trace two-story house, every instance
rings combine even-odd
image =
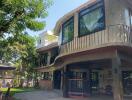
[[[54,60],[54,65],[53,63],[55,69],[60,70],[61,75],[58,79],[62,81],[60,86],[63,92],[63,97],[87,96],[96,95],[100,94],[113,95],[114,100],[123,100],[123,95],[132,95],[132,1],[130,0],[89,0],[89,1],[77,8],[68,13],[58,20],[55,27],[54,31],[55,35],[59,36],[59,49],[58,55]],[[45,47],[46,49],[49,47]],[[57,81],[56,84],[57,86]]]
[[[63,93],[64,97],[81,96],[87,96],[97,94],[113,94],[114,100],[122,100],[123,95],[132,95],[132,1],[130,0],[91,0],[84,4],[63,16],[64,17],[60,18],[56,24],[54,31],[56,35],[60,37],[59,43],[60,51],[58,56],[55,62],[59,62],[61,59],[61,63],[57,67],[62,68],[64,72],[63,75]]]
[[[58,55],[58,49],[59,51],[58,42],[58,37],[54,35],[53,34],[51,31],[46,31],[44,32],[40,34],[39,33],[39,37],[37,46],[38,58],[38,67],[34,69],[37,71],[37,72],[39,80],[38,83],[40,88],[48,90],[55,89],[60,89],[61,77],[60,79],[61,75],[61,72],[56,69],[54,65],[55,62],[54,62],[56,58]],[[54,85],[55,84],[57,85]]]

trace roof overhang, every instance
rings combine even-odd
[[[54,43],[48,45],[37,49],[37,52],[44,52],[52,49],[53,48],[58,47],[58,42],[54,42]]]
[[[15,70],[16,68],[12,66],[4,65],[0,65],[0,70]]]
[[[54,64],[52,64],[50,65],[41,67],[35,68],[33,69],[36,70],[39,72],[54,72],[52,71],[56,70],[54,66]]]

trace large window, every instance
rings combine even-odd
[[[127,7],[124,12],[125,20],[125,25],[130,26],[130,13]]]
[[[49,72],[42,72],[41,75],[41,79],[44,80],[50,80],[51,78],[51,76]]]
[[[105,27],[105,15],[104,6],[103,2],[101,2],[97,3],[97,4],[90,7],[86,9],[81,11],[79,14],[79,36],[81,36],[93,33],[99,31],[103,30]]]
[[[132,27],[132,11],[130,9],[130,17],[131,29]]]
[[[53,48],[51,51],[51,53],[50,64],[54,63],[55,59],[58,55],[58,46],[57,48]]]
[[[72,40],[74,36],[74,17],[71,18],[62,25],[62,44],[66,43]]]
[[[41,54],[40,55],[40,66],[46,66],[47,65],[47,61],[48,53],[43,53]]]
[[[130,17],[131,23],[131,28],[132,26],[132,12],[131,15],[131,19]]]

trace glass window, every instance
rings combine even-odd
[[[40,54],[40,65],[42,66],[46,66],[47,65],[47,61],[48,53],[43,53],[45,54]]]
[[[132,11],[130,15],[131,26],[132,28]]]
[[[128,9],[125,9],[125,13],[124,11],[125,17],[125,22],[127,26],[130,26],[130,22],[129,11]]]
[[[63,44],[72,40],[74,36],[74,18],[72,17],[71,19],[66,22],[62,25],[62,44]]]
[[[51,51],[51,53],[50,64],[54,63],[55,59],[58,55],[58,48],[53,48]]]
[[[132,25],[132,14],[131,16],[131,27]]]
[[[58,39],[59,41],[58,40],[58,45],[61,45],[62,41],[62,29],[61,27]]]
[[[81,36],[93,33],[94,32],[100,31],[104,29],[105,27],[105,20],[104,7],[102,2],[100,3],[99,3],[95,5],[80,12],[79,17],[79,35]]]
[[[48,72],[44,72],[43,77],[44,80],[50,80],[50,73]]]

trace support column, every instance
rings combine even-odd
[[[68,85],[67,72],[67,67],[65,65],[64,70],[64,71],[63,75],[64,73],[63,78],[63,97],[68,97]]]
[[[47,60],[47,65],[50,65],[51,53],[49,50]]]
[[[63,76],[64,72],[65,71],[61,70],[61,90],[63,90]]]
[[[75,25],[74,30],[74,37],[78,37],[78,13],[75,13],[74,18],[74,27]]]
[[[113,81],[113,92],[114,100],[123,100],[123,94],[122,81],[121,67],[121,63],[120,59],[117,54],[116,52],[116,57],[112,59],[112,67]]]

